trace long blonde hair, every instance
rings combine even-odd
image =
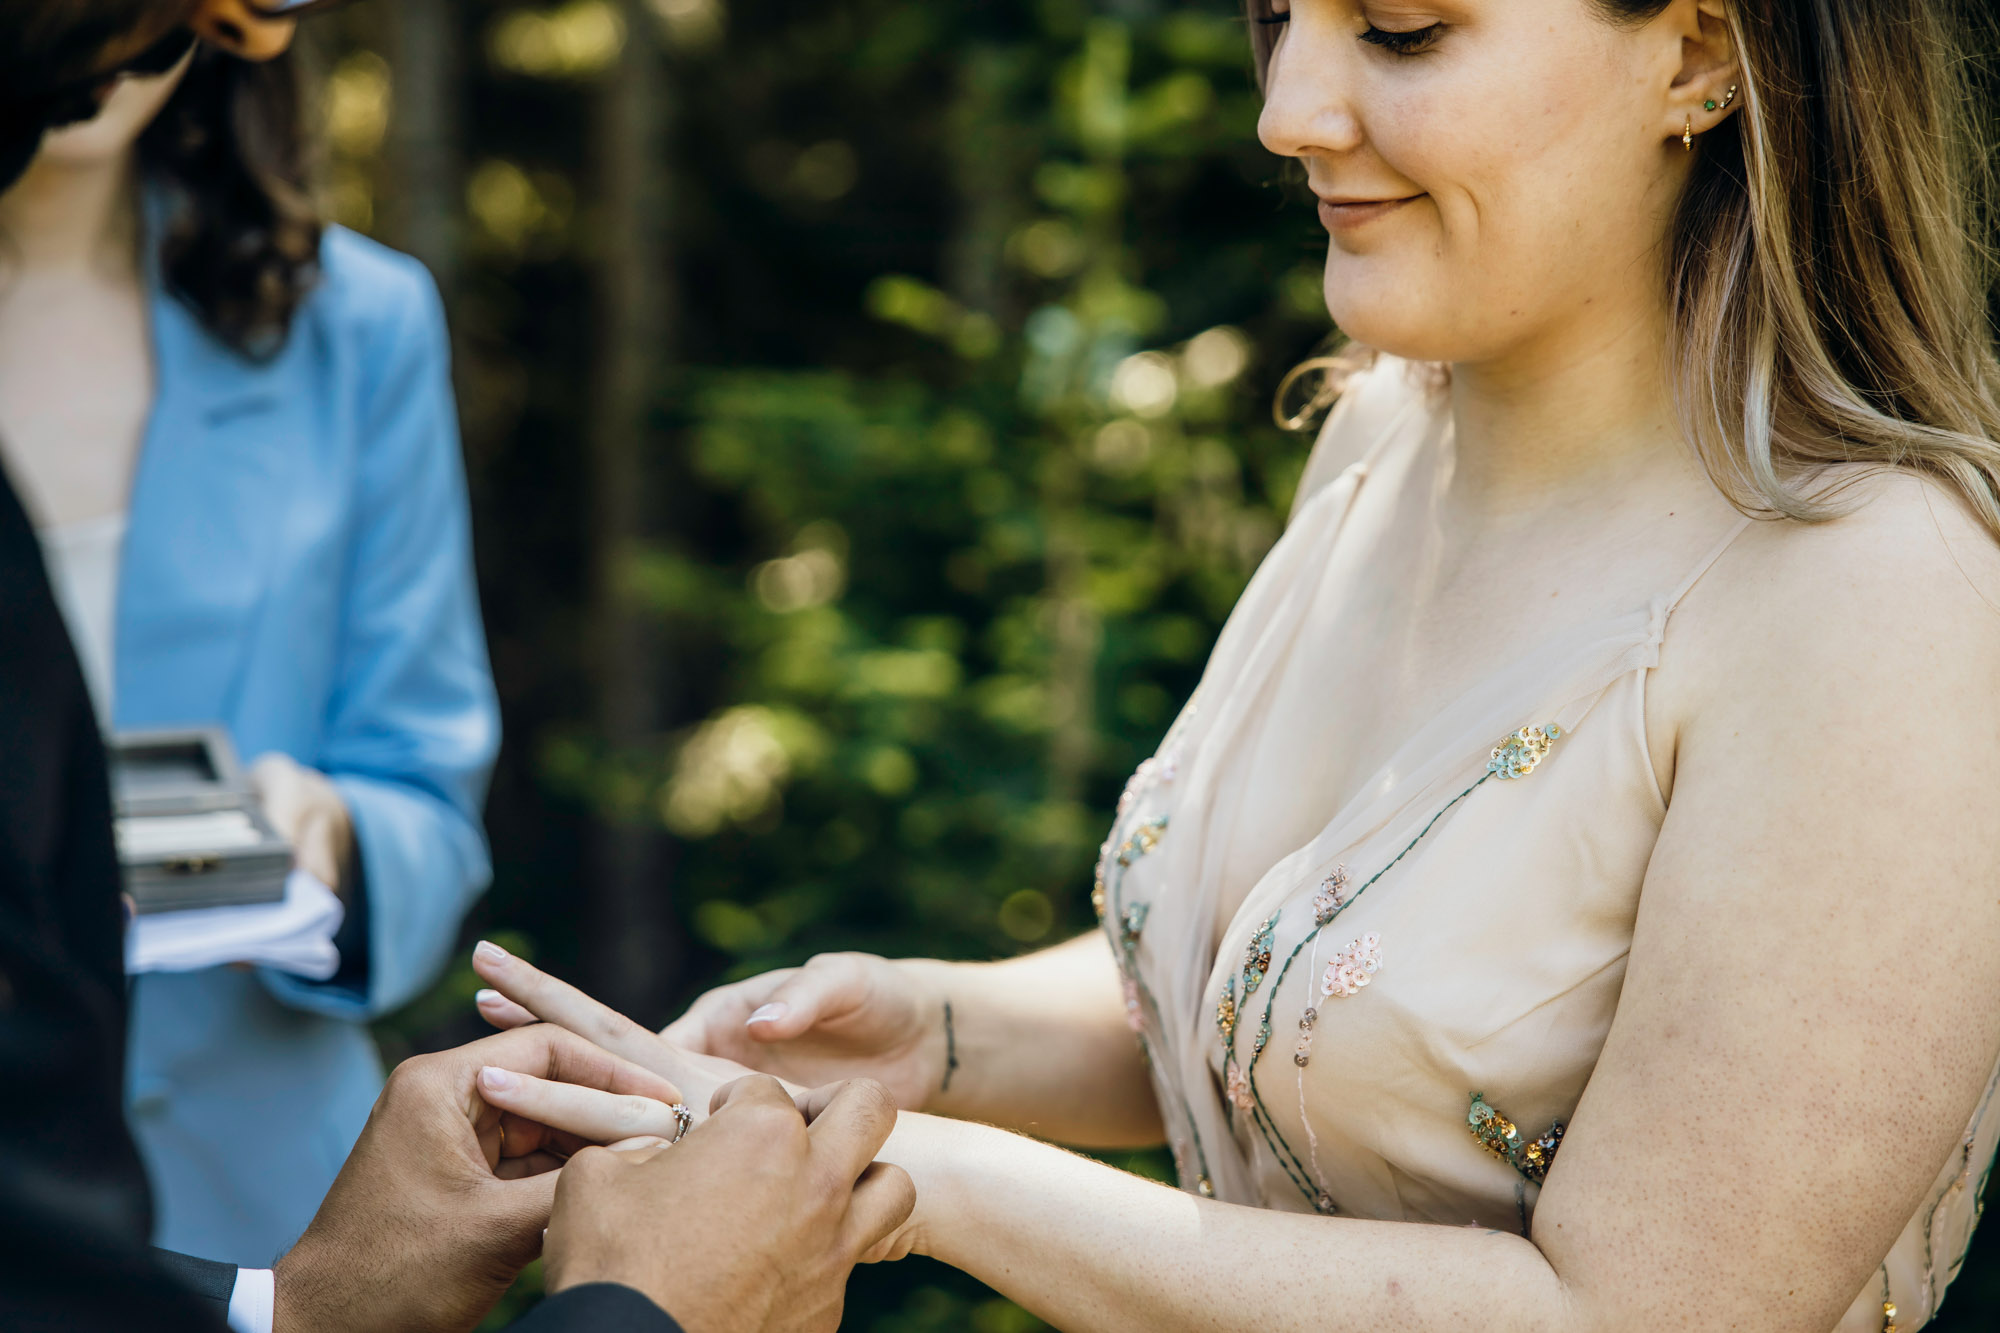
[[[1838,489],[1825,483],[1822,464],[1859,463],[1922,472],[1961,496],[1995,537],[2000,539],[2000,363],[1993,331],[1995,184],[1974,50],[1992,48],[1993,25],[1947,0],[1732,0],[1727,16],[1743,69],[1743,110],[1701,140],[1701,156],[1671,225],[1665,274],[1671,309],[1670,375],[1685,431],[1718,488],[1744,512],[1818,522],[1841,513]],[[1299,426],[1333,397],[1348,356],[1308,361],[1281,386],[1279,419]],[[1643,22],[1660,14],[1669,0],[1591,0],[1613,22]],[[1260,77],[1269,62],[1272,28],[1253,24]],[[1285,399],[1299,386],[1310,386],[1306,410],[1286,410]],[[1267,13],[1268,0],[1249,0],[1252,18]]]

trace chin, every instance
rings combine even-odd
[[[1453,348],[1457,342],[1450,317],[1440,317],[1433,301],[1405,284],[1343,281],[1336,282],[1330,269],[1325,289],[1328,310],[1337,328],[1347,337],[1369,348],[1410,361],[1454,361]]]

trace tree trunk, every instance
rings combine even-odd
[[[452,0],[400,0],[388,8],[393,110],[388,127],[388,155],[396,186],[383,200],[387,235],[394,244],[425,262],[448,297],[452,290],[457,271],[457,220],[463,168],[463,145],[458,111],[460,86],[458,5]]]
[[[618,62],[601,85],[594,136],[598,150],[598,306],[597,375],[591,436],[595,658],[598,727],[609,752],[631,754],[656,743],[662,727],[665,666],[660,625],[631,595],[628,570],[645,540],[651,513],[649,447],[657,438],[653,390],[673,357],[673,286],[665,222],[668,178],[666,73],[657,20],[643,0],[618,0],[626,35]],[[588,985],[606,1000],[645,1022],[658,1020],[669,995],[679,949],[670,904],[666,839],[654,820],[627,811],[599,812],[584,956]]]

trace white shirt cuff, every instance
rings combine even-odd
[[[274,1278],[272,1270],[239,1268],[227,1312],[227,1322],[232,1333],[272,1333],[274,1318]]]

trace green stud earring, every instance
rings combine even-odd
[[[1704,110],[1711,112],[1718,110],[1719,104],[1716,100],[1711,98],[1704,102]]]

